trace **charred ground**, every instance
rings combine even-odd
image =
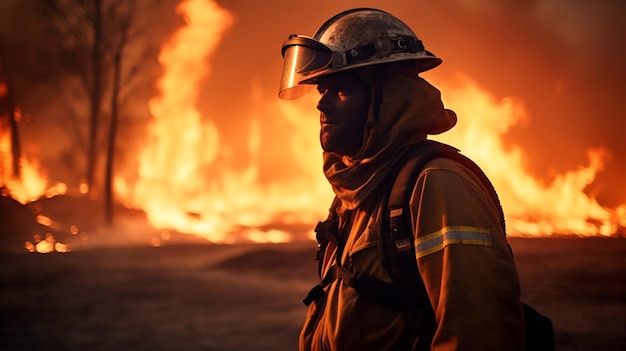
[[[133,247],[97,249],[60,254],[0,253],[0,350],[39,350],[43,349],[90,350],[295,350],[297,336],[305,311],[301,299],[316,281],[313,242],[291,244],[239,245],[177,245],[158,247]],[[558,350],[622,350],[626,348],[626,278],[626,269],[623,258],[626,253],[626,239],[529,239],[511,238],[511,244],[515,253],[523,289],[523,299],[553,319],[556,332]]]

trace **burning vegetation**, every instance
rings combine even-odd
[[[199,91],[212,72],[223,67],[212,67],[207,63],[226,33],[237,25],[235,16],[212,0],[184,0],[175,8],[183,23],[160,47],[158,57],[160,67],[155,92],[149,102],[151,121],[145,126],[145,137],[131,153],[137,158],[133,162],[117,163],[118,167],[106,166],[111,175],[104,190],[99,191],[89,180],[70,185],[48,178],[46,170],[39,167],[38,155],[16,150],[20,119],[19,109],[11,103],[8,75],[0,76],[0,185],[2,189],[0,200],[0,232],[3,248],[42,252],[64,252],[85,247],[93,240],[106,241],[112,232],[124,233],[153,246],[188,235],[215,243],[254,242],[284,242],[308,239],[315,222],[324,218],[333,195],[321,172],[321,160],[316,133],[318,129],[314,95],[295,102],[263,99],[257,87],[252,87],[254,110],[241,128],[246,147],[243,154],[236,154],[223,140],[216,118],[205,115],[198,107]],[[459,124],[450,132],[435,138],[456,146],[478,163],[492,180],[499,194],[506,216],[509,236],[623,236],[626,225],[626,204],[611,208],[602,205],[587,190],[602,170],[610,150],[590,149],[587,164],[556,176],[549,182],[539,180],[524,167],[528,162],[521,146],[504,146],[505,133],[527,115],[522,103],[513,98],[497,100],[467,77],[433,83],[441,88],[446,105],[459,115]],[[275,169],[290,168],[289,177],[267,174],[264,169],[269,161]],[[280,119],[281,129],[268,132],[265,120]],[[115,113],[115,93],[110,93],[111,103],[109,114]],[[267,160],[266,154],[285,155],[278,160]],[[246,160],[244,167],[236,167],[234,160]],[[110,224],[110,213],[116,213],[115,225]],[[107,191],[111,192],[112,204],[107,204]],[[108,157],[116,155],[114,144]],[[138,237],[137,231],[149,233]],[[122,50],[112,52],[123,56]]]

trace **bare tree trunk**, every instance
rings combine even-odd
[[[94,0],[93,36],[94,41],[92,48],[92,86],[90,100],[89,133],[88,144],[87,167],[86,171],[87,183],[90,193],[93,193],[94,180],[97,156],[97,133],[101,108],[102,92],[102,61],[101,57],[102,53],[102,17],[101,0]]]
[[[105,223],[112,226],[114,219],[113,185],[114,156],[115,154],[115,145],[119,115],[119,108],[118,103],[120,87],[122,55],[123,47],[124,44],[120,44],[121,48],[115,52],[113,62],[113,81],[111,101],[111,116],[106,157],[105,184],[104,190],[105,192]]]
[[[8,67],[4,59],[4,46],[2,42],[0,42],[0,84],[4,84],[4,88],[0,95],[0,116],[6,115],[6,116],[10,130],[11,154],[11,172],[14,177],[19,178],[20,176],[20,156],[21,158],[20,142],[16,116],[13,91]]]
[[[136,2],[132,1],[128,3],[127,11],[121,22],[119,42],[114,46],[113,57],[113,73],[111,99],[111,114],[107,145],[105,177],[105,184],[104,188],[105,196],[105,224],[109,226],[113,224],[114,218],[113,183],[115,153],[115,149],[119,117],[119,99],[121,86],[122,72],[122,61],[124,50],[128,40],[131,23],[134,16]]]
[[[12,167],[13,175],[18,178],[20,177],[20,165],[21,151],[19,133],[15,111],[16,111],[11,84],[7,77],[7,106],[10,125],[11,144],[12,162]]]

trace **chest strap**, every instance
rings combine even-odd
[[[394,308],[408,308],[413,309],[417,308],[417,299],[409,294],[409,290],[403,287],[398,284],[385,282],[365,273],[357,271],[353,271],[345,267],[333,264],[320,283],[312,288],[302,302],[308,306],[322,297],[324,293],[324,289],[334,281],[339,280],[353,288],[362,296],[368,300],[376,303]]]

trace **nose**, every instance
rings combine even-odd
[[[328,93],[328,89],[324,89],[326,90],[320,91],[320,98],[317,104],[317,109],[322,112],[327,112],[330,108],[330,103]]]

